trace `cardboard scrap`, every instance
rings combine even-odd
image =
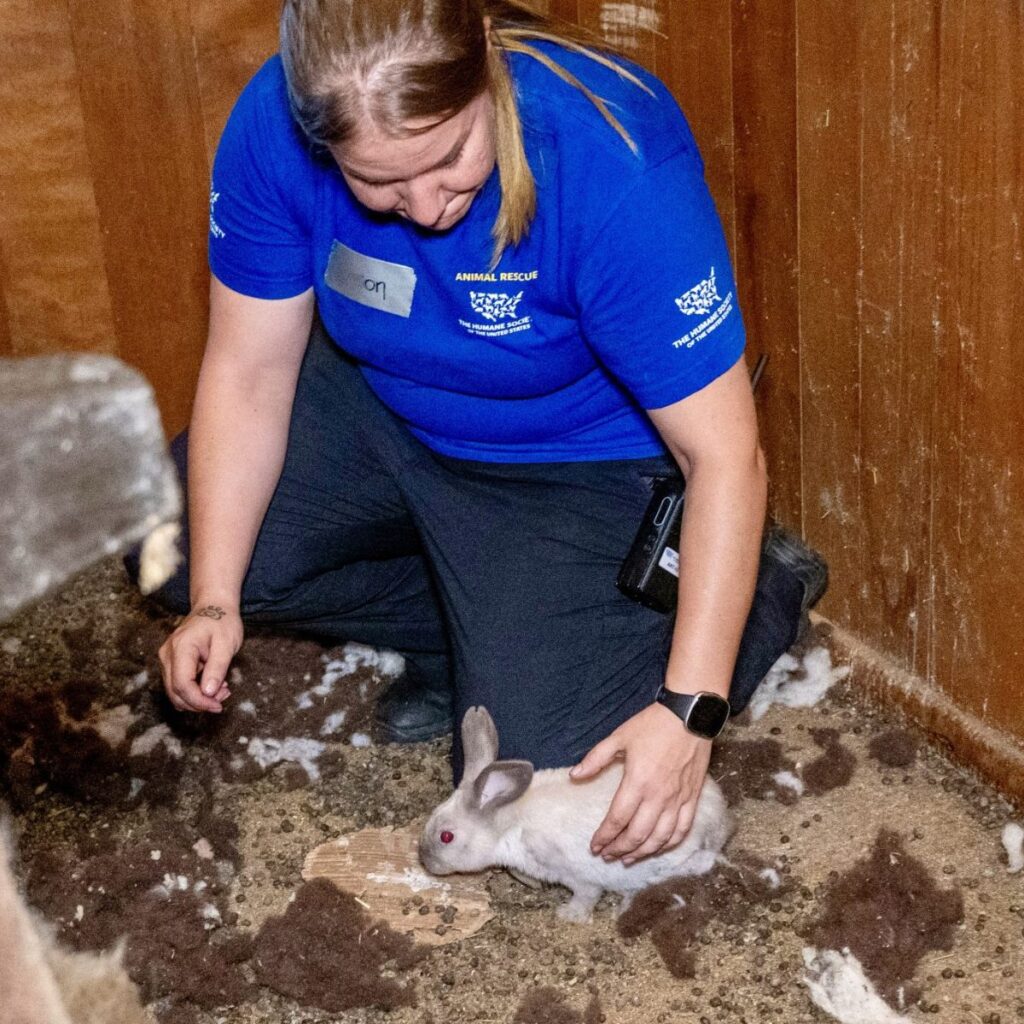
[[[414,825],[401,828],[367,828],[318,846],[307,855],[302,873],[304,879],[325,878],[355,896],[373,918],[383,919],[392,929],[412,935],[417,941],[430,945],[442,945],[461,940],[477,931],[494,916],[486,883],[487,874],[432,876],[419,863],[417,846],[420,829]]]

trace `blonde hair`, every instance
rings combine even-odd
[[[285,0],[281,18],[281,51],[292,113],[310,141],[321,146],[338,145],[350,138],[364,117],[395,138],[416,133],[408,128],[409,121],[452,116],[482,92],[489,89],[494,103],[496,159],[501,184],[501,203],[493,228],[492,269],[507,247],[518,245],[527,233],[536,211],[536,184],[526,156],[521,122],[506,54],[518,53],[532,58],[585,95],[635,154],[637,145],[604,100],[535,43],[548,42],[579,52],[649,93],[647,85],[613,57],[614,51],[587,33],[507,0]],[[484,27],[489,18],[489,39]]]

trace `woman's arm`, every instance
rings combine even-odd
[[[705,689],[727,696],[740,640],[749,610],[755,584],[766,505],[766,471],[758,440],[756,414],[743,360],[703,389],[672,405],[649,413],[687,480],[680,544],[680,576],[678,609],[665,683],[669,690],[690,693]],[[590,777],[619,755],[625,758],[625,774],[607,816],[593,837],[592,849],[609,859],[623,855],[627,863],[679,842],[689,829],[710,756],[711,742],[693,735],[667,708],[654,704],[637,714],[590,751],[573,772],[575,778]]]
[[[209,337],[199,378],[189,438],[190,597],[193,610],[159,650],[165,686],[172,703],[181,710],[219,711],[228,692],[224,682],[231,659],[241,645],[240,591],[258,531],[282,469],[297,378],[311,327],[314,305],[313,290],[285,300],[264,300],[243,296],[212,277]]]

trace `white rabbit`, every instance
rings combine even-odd
[[[691,829],[681,844],[666,852],[643,859],[627,867],[619,860],[608,862],[590,852],[590,839],[606,814],[622,777],[622,763],[613,763],[591,780],[572,782],[566,768],[535,771],[527,760],[496,760],[499,739],[492,718],[483,706],[468,709],[461,725],[466,768],[459,788],[431,814],[418,844],[421,862],[433,875],[479,871],[492,866],[505,867],[542,881],[562,884],[572,891],[572,899],[557,910],[564,920],[586,922],[604,890],[622,893],[626,906],[634,893],[671,877],[707,873],[733,831],[733,821],[720,788],[711,777],[705,779]]]

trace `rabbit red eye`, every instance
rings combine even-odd
[[[450,831],[446,830],[441,832],[440,836],[441,842],[446,844],[450,843],[455,839],[454,834]]]

